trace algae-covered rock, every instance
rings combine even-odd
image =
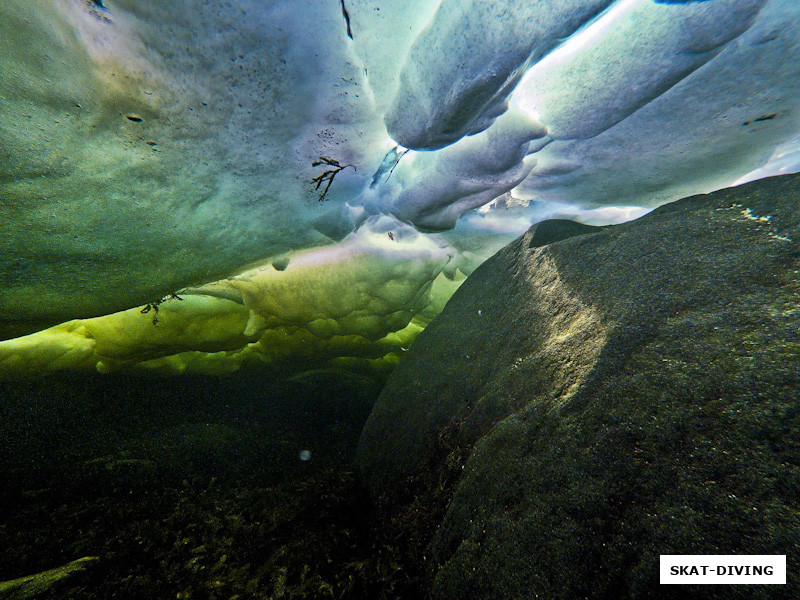
[[[797,403],[800,386],[800,252],[800,177],[786,176],[679,201],[633,222],[540,246],[540,224],[478,268],[418,339],[389,381],[361,436],[359,466],[374,495],[389,495],[397,483],[431,467],[450,468],[446,461],[470,453],[446,514],[430,548],[433,597],[438,598],[712,598],[795,598],[800,538],[800,410]],[[659,586],[660,554],[787,554],[789,579],[787,586]],[[457,449],[439,457],[443,432],[450,437],[455,428]]]
[[[85,569],[99,559],[96,557],[87,556],[71,562],[65,565],[32,575],[0,583],[0,597],[9,600],[21,600],[34,597],[47,591],[63,580]]]

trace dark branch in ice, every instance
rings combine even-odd
[[[341,7],[342,9],[342,13],[346,23],[347,33],[348,36],[352,41],[353,37],[351,26],[350,17],[345,5],[345,0],[340,0]]]
[[[389,172],[385,181],[385,182],[388,181],[392,174],[392,173],[403,157],[410,150],[408,149],[404,149],[398,156],[394,164],[389,171]]]
[[[141,314],[146,314],[152,311],[153,313],[152,322],[153,326],[157,326],[159,321],[158,317],[159,307],[161,304],[169,300],[175,299],[182,301],[183,299],[175,293],[171,293],[167,296],[163,297],[158,300],[146,304],[141,310]]]
[[[355,165],[342,165],[336,160],[324,156],[320,156],[318,161],[312,162],[312,167],[324,165],[334,167],[311,179],[311,183],[316,183],[315,189],[319,190],[322,184],[327,183],[318,199],[321,202],[325,200],[328,191],[336,175],[346,168],[351,167],[356,171]]]

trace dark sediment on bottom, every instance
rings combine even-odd
[[[78,599],[141,598],[342,598],[421,597],[422,578],[412,555],[410,535],[422,526],[383,512],[371,502],[353,472],[352,463],[357,437],[380,387],[375,381],[343,373],[317,372],[288,382],[267,384],[262,373],[247,373],[225,378],[63,375],[43,381],[5,382],[0,419],[0,509],[0,583],[0,598]],[[300,451],[310,450],[310,460],[300,460]],[[73,560],[88,556],[98,558],[70,565]]]

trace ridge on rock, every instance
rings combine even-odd
[[[373,495],[388,497],[402,482],[431,467],[448,470],[455,454],[443,452],[437,441],[445,430],[463,457],[446,512],[429,547],[433,598],[597,598],[686,597],[680,586],[658,587],[659,554],[787,554],[789,574],[797,571],[800,542],[800,411],[796,400],[800,382],[800,252],[800,176],[784,176],[690,198],[660,208],[639,220],[540,245],[558,224],[540,223],[478,268],[417,340],[386,386],[362,434],[358,455],[360,469]],[[787,586],[697,586],[692,598],[791,598],[798,592],[790,579]]]

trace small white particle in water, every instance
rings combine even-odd
[[[299,454],[299,459],[304,462],[310,461],[311,457],[311,452],[308,450],[301,450]]]
[[[477,310],[478,316],[482,316],[482,310],[480,309],[478,311]]]

